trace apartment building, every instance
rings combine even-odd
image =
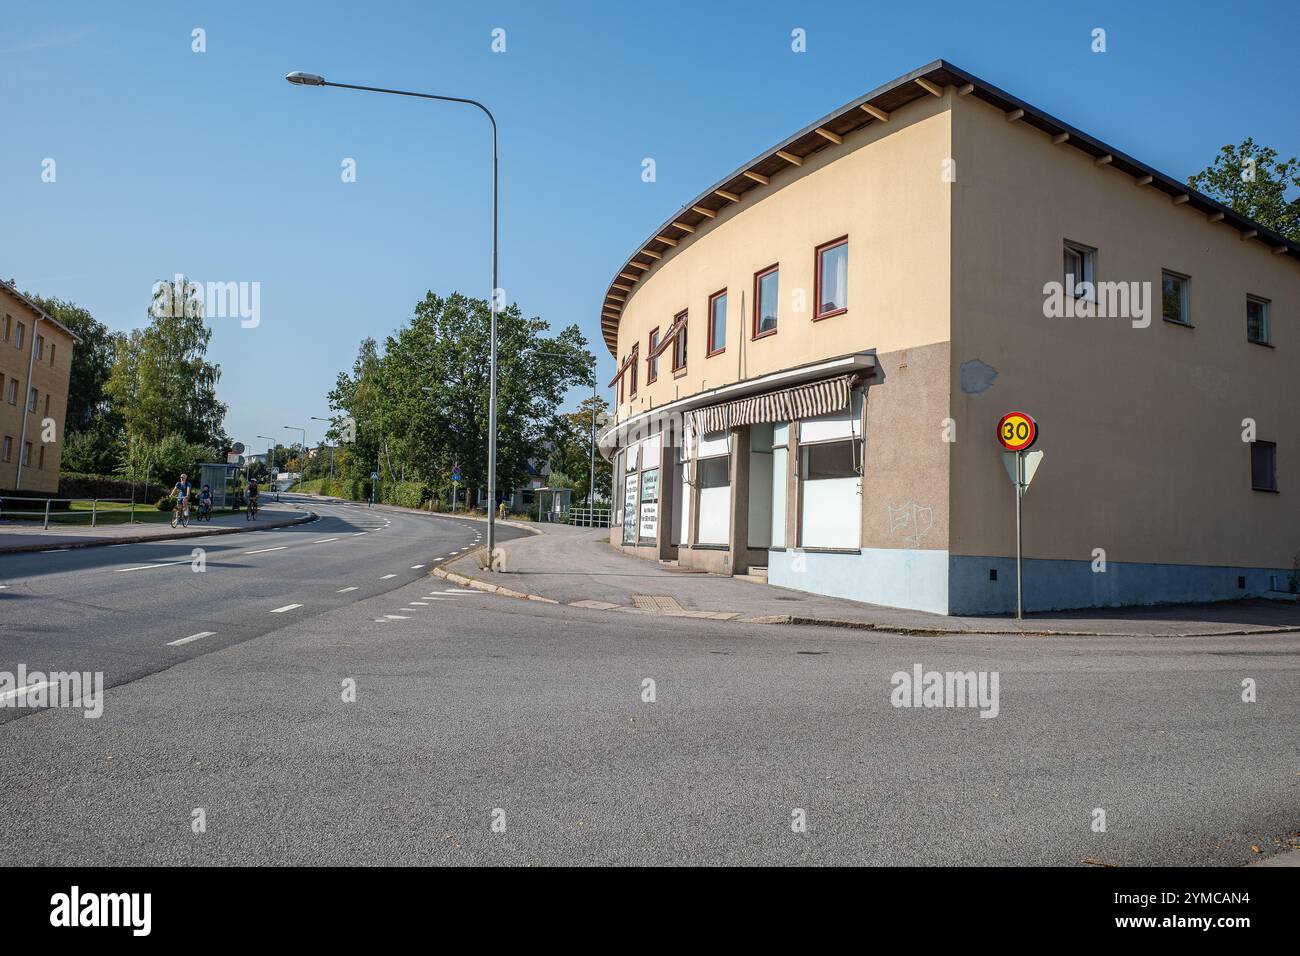
[[[782,141],[691,199],[640,244],[611,280],[602,305],[602,331],[617,364],[617,416],[600,445],[613,462],[616,521],[610,545],[642,557],[725,574],[763,574],[774,584],[886,605],[955,614],[1008,612],[1015,604],[1015,497],[994,432],[1003,414],[1020,409],[1038,421],[1043,460],[1023,501],[1026,610],[1225,599],[1286,588],[1300,554],[1300,247],[1173,178],[946,62],[937,61],[862,96]]]
[[[64,428],[73,350],[78,337],[14,287],[0,281],[0,492],[24,491],[57,494],[64,437]]]

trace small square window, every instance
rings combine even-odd
[[[1189,296],[1190,280],[1187,276],[1166,270],[1162,272],[1162,317],[1167,321],[1183,325],[1190,325]]]
[[[1095,300],[1095,271],[1096,249],[1066,240],[1063,249],[1063,279],[1066,292],[1076,298]]]
[[[1271,345],[1271,334],[1269,310],[1269,300],[1247,295],[1246,307],[1248,340],[1253,343],[1265,345]]]
[[[1272,442],[1260,441],[1251,442],[1251,465],[1252,489],[1273,492],[1278,492],[1276,472],[1276,444]]]

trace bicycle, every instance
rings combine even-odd
[[[246,510],[246,520],[255,520],[259,507],[258,501],[255,497],[249,499]]]
[[[172,529],[178,526],[187,527],[189,519],[189,509],[187,500],[178,499],[173,509],[170,522]]]

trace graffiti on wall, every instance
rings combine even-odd
[[[933,507],[922,506],[910,500],[898,507],[887,503],[886,508],[889,525],[889,534],[900,538],[908,547],[919,548],[922,538],[933,528]]]

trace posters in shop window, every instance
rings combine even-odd
[[[625,484],[624,506],[623,515],[623,537],[624,543],[635,543],[637,531],[637,474],[626,475]]]

